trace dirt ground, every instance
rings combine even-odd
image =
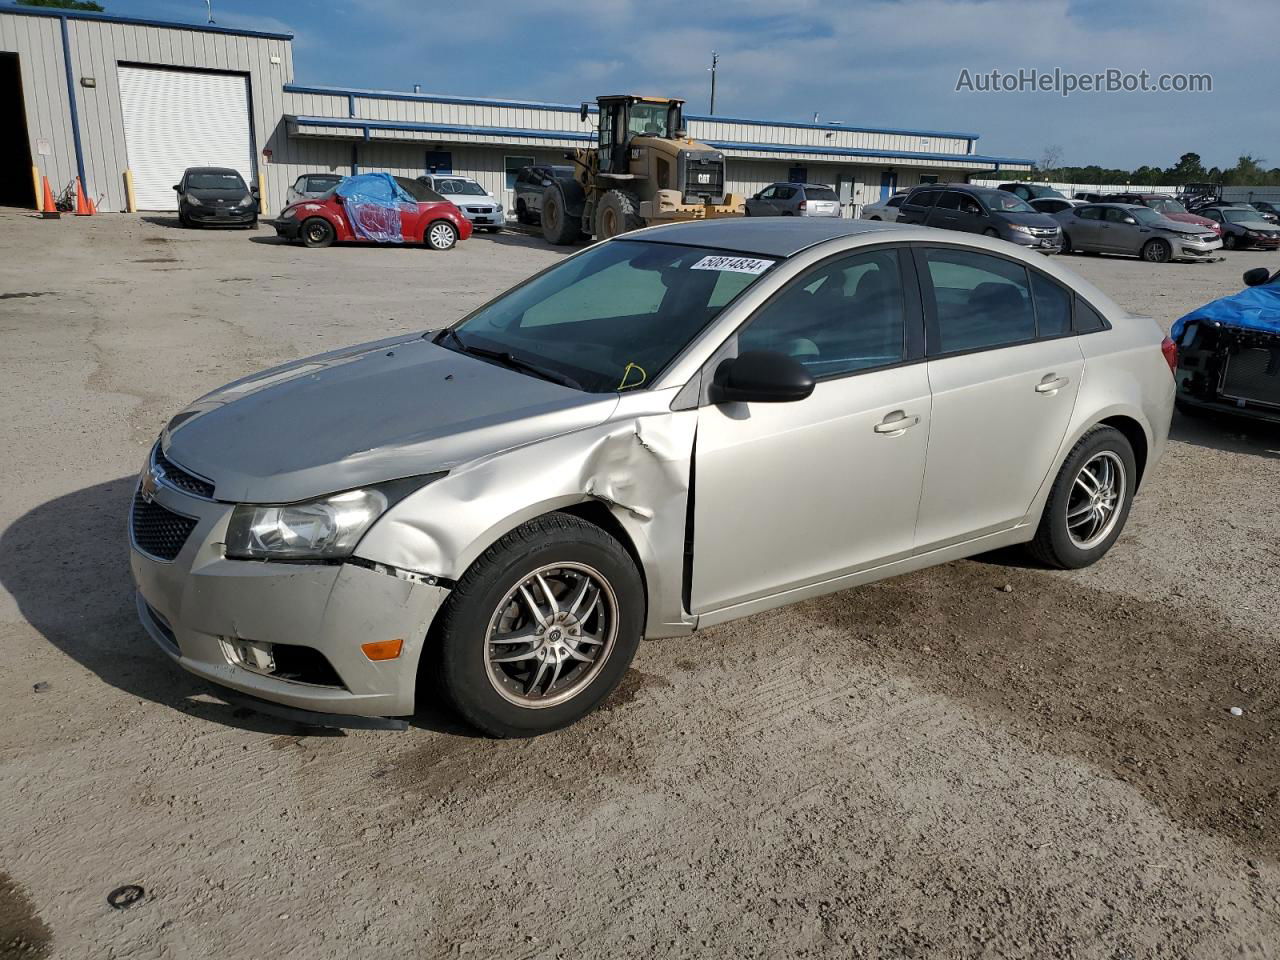
[[[187,232],[165,217],[38,220],[11,210],[0,214],[0,636],[9,666],[0,674],[0,811],[0,957],[473,957],[477,958],[798,957],[1224,958],[1280,956],[1280,765],[1276,617],[1280,560],[1279,431],[1176,418],[1173,441],[1110,556],[1089,571],[1049,574],[999,557],[953,564],[643,648],[627,681],[602,710],[573,728],[531,741],[480,740],[431,709],[406,733],[317,734],[221,703],[209,688],[163,661],[134,619],[123,526],[133,479],[166,417],[211,387],[288,358],[449,320],[560,255],[535,238],[478,236],[453,252],[352,248],[315,251],[275,243],[271,232]],[[1242,252],[1219,264],[1162,265],[1075,255],[1064,259],[1130,309],[1171,321],[1191,307],[1238,288],[1241,271],[1278,258]],[[107,894],[127,883],[146,889],[139,903],[113,910]]]

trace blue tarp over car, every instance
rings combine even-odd
[[[1220,323],[1225,326],[1280,335],[1280,279],[1268,283],[1247,288],[1235,294],[1215,300],[1190,312],[1176,321],[1171,330],[1171,338],[1179,343],[1183,332],[1191,323]]]
[[[388,173],[369,173],[347,177],[334,190],[342,200],[354,233],[369,240],[386,243],[403,243],[402,214],[417,213],[417,203]]]

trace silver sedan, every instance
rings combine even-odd
[[[1063,231],[1063,251],[1101,252],[1137,256],[1149,262],[1161,263],[1173,260],[1201,260],[1213,258],[1224,244],[1210,228],[1168,219],[1144,205],[1113,203],[1081,204],[1054,214]]]
[[[1017,543],[1035,563],[1071,569],[1097,562],[1120,536],[1133,499],[1164,451],[1173,402],[1172,348],[1153,319],[1129,316],[1100,291],[1058,264],[999,240],[865,220],[715,220],[655,227],[591,246],[513,288],[444,330],[398,337],[302,360],[237,381],[202,398],[170,420],[145,463],[131,508],[130,553],[140,619],[161,650],[186,670],[310,723],[394,725],[438,688],[463,718],[493,736],[528,736],[572,723],[599,703],[622,679],[642,637],[673,637],[811,597]]]

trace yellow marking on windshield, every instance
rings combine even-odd
[[[647,374],[644,369],[634,362],[629,362],[626,367],[617,389],[620,391],[640,386],[647,380]],[[639,372],[640,379],[633,383],[627,383],[628,379],[634,370]]]

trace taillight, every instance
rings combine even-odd
[[[798,208],[800,211],[805,211],[807,208],[807,201],[800,201]]]
[[[1168,365],[1172,373],[1176,371],[1178,360],[1178,348],[1176,343],[1170,338],[1166,336],[1162,341],[1161,346],[1161,350]]]

